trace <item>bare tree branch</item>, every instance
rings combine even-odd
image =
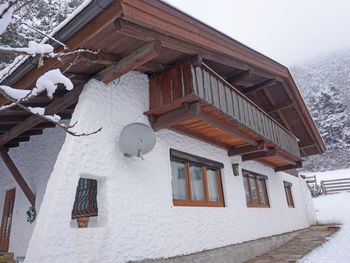
[[[46,37],[57,43],[63,47],[64,49],[69,50],[70,50],[69,47],[60,41],[41,31],[31,26],[27,23],[21,23],[23,24],[30,28],[31,29],[44,36],[45,37]]]

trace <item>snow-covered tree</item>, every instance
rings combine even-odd
[[[29,56],[39,56],[41,61],[38,66],[42,66],[45,57],[61,59],[69,55],[85,52],[96,54],[97,52],[82,49],[76,50],[71,50],[65,45],[47,34],[53,27],[58,25],[66,16],[69,8],[71,12],[80,2],[80,0],[67,0],[63,1],[49,0],[38,1],[18,0],[9,0],[4,3],[0,4],[0,54],[12,57],[18,55],[11,64],[0,71],[0,82],[14,70],[18,64]],[[99,131],[100,129],[94,132],[78,134],[70,130],[74,125],[69,126],[61,122],[59,115],[47,115],[44,108],[25,106],[25,102],[40,94],[45,94],[51,99],[59,84],[63,84],[66,90],[72,90],[74,87],[70,79],[65,76],[59,69],[52,69],[45,73],[36,80],[36,85],[31,89],[19,89],[3,85],[0,85],[0,93],[11,102],[0,107],[0,111],[6,110],[14,106],[17,106],[50,122],[54,123],[71,135],[80,136],[90,135]],[[53,47],[43,41],[39,43],[36,41],[39,36],[35,34],[43,35],[47,39],[51,39],[63,47],[65,51],[55,52]],[[26,46],[21,42],[29,40]],[[17,33],[12,33],[14,29]],[[32,32],[26,31],[26,28]]]
[[[315,59],[304,64],[291,68],[291,71],[321,134],[326,144],[327,150],[325,154],[307,157],[303,165],[304,169],[310,171],[315,171],[345,168],[349,168],[350,150],[350,50],[340,50],[340,51],[321,57]]]
[[[30,41],[40,42],[44,36],[32,28],[39,30],[44,33],[48,34],[56,27],[83,2],[80,0],[38,0],[34,1],[24,0],[18,0],[16,1],[7,1],[13,3],[14,10],[17,10],[6,30],[0,37],[0,46],[7,47],[24,47]],[[13,55],[3,55],[0,58],[0,69],[10,63],[14,59]]]

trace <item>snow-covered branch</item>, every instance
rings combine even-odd
[[[87,136],[99,132],[102,127],[95,131],[88,133],[78,133],[70,130],[77,124],[67,125],[62,122],[60,116],[56,114],[48,114],[46,108],[38,107],[33,107],[27,106],[32,98],[44,93],[51,99],[56,91],[59,83],[63,85],[67,91],[73,90],[74,86],[70,79],[63,75],[60,69],[54,69],[48,71],[37,79],[35,87],[29,90],[18,89],[5,85],[0,85],[0,92],[10,103],[0,106],[0,112],[15,106],[19,107],[24,110],[56,125],[64,130],[68,133],[74,136]],[[47,34],[23,21],[22,24],[26,26],[30,29],[44,36],[44,40],[39,43],[30,40],[27,47],[16,47],[0,46],[0,54],[8,56],[19,55],[8,67],[0,71],[0,82],[10,75],[24,60],[30,56],[40,56],[38,67],[42,66],[45,58],[54,58],[62,62],[65,57],[75,55],[74,59],[71,61],[64,71],[65,72],[79,61],[79,57],[80,53],[85,53],[96,54],[99,52],[85,49],[70,50],[66,45]],[[13,21],[19,21],[21,18],[13,13],[36,0],[28,0],[23,2],[16,0],[8,0],[6,3],[0,4],[0,35],[2,35]],[[55,52],[54,47],[44,42],[49,39],[63,47],[63,51]]]
[[[47,96],[51,99],[59,84],[63,84],[68,91],[73,89],[73,85],[71,81],[61,73],[60,69],[55,69],[47,72],[37,79],[36,86],[31,90],[27,90],[15,89],[4,85],[0,85],[0,93],[7,99],[13,103],[0,107],[0,111],[6,110],[10,107],[17,106],[21,108],[26,111],[57,125],[57,126],[61,128],[68,133],[74,136],[86,136],[94,134],[102,130],[102,127],[95,131],[88,133],[77,133],[71,130],[76,124],[71,125],[67,125],[61,122],[60,116],[55,114],[46,114],[46,109],[41,107],[34,107],[26,106],[23,104],[31,98],[36,96],[41,93],[46,92]]]

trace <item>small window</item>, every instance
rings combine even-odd
[[[295,207],[293,198],[292,193],[292,184],[288,182],[285,181],[284,184],[284,188],[287,202],[288,206],[288,207],[293,208]]]
[[[171,162],[172,184],[173,204],[179,206],[224,206],[220,169],[224,166],[222,164],[202,158],[177,151],[171,149]]]
[[[269,201],[267,191],[266,182],[267,178],[266,176],[251,172],[246,170],[242,170],[243,174],[244,185],[247,205],[249,207],[269,207]]]
[[[98,215],[97,200],[97,180],[90,179],[86,178],[80,178],[78,184],[74,203],[72,213],[72,219],[77,219],[79,227],[88,227],[89,217],[95,217]]]

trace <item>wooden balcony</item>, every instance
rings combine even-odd
[[[301,161],[297,138],[274,120],[259,107],[202,62],[191,62],[178,65],[151,78],[150,83],[150,110],[144,114],[149,116],[152,126],[156,130],[167,128],[228,149],[229,156],[242,155],[242,160],[257,160],[273,167],[278,171],[301,167]]]

